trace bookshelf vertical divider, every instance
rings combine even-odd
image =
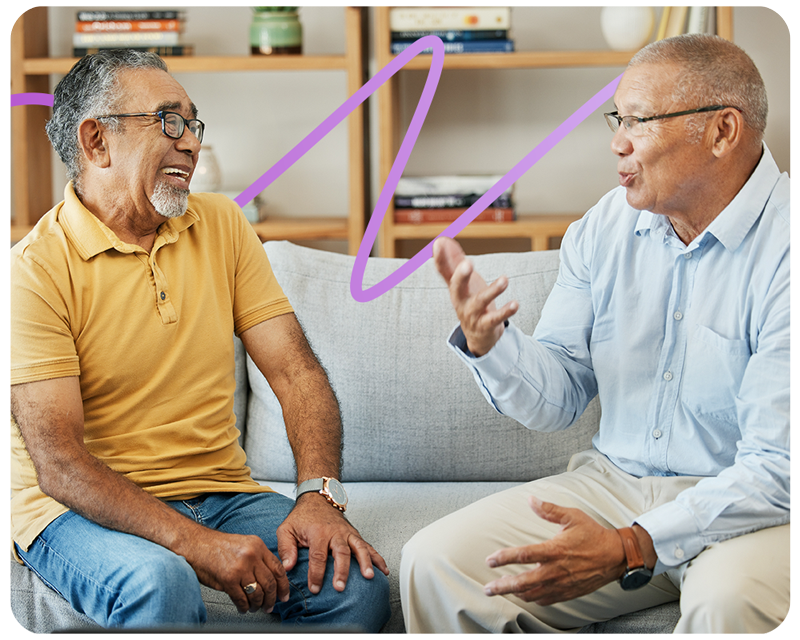
[[[52,206],[51,149],[43,127],[51,112],[49,107],[27,105],[12,108],[12,199],[11,242],[19,241]],[[261,222],[253,225],[261,239],[314,240],[334,239],[347,241],[349,254],[355,255],[364,232],[368,201],[369,167],[367,160],[366,109],[362,104],[348,116],[348,146],[347,159],[349,175],[347,217],[311,218],[299,217]],[[352,95],[364,83],[366,64],[366,7],[345,7],[345,55],[300,56],[209,56],[164,57],[171,72],[283,71],[328,70],[346,71],[347,95]],[[12,30],[11,45],[11,93],[49,92],[49,75],[64,74],[77,62],[77,58],[50,58],[48,48],[48,11],[46,7],[37,7],[26,12],[18,19]]]
[[[625,67],[635,52],[604,51],[543,51],[485,54],[445,54],[443,74],[449,69],[517,69],[616,66]],[[580,217],[583,213],[572,215],[520,215],[516,221],[497,223],[492,222],[472,223],[461,232],[460,237],[479,238],[530,238],[532,251],[550,248],[550,239],[562,236],[569,224]],[[399,147],[400,135],[399,83],[398,77],[401,70],[378,90],[379,181],[381,185],[385,184]],[[433,239],[446,228],[447,224],[399,224],[394,222],[394,209],[391,202],[381,226],[378,245],[382,257],[397,257],[397,241],[411,239]],[[384,68],[394,57],[391,52],[390,7],[375,7],[375,52],[377,68]],[[717,7],[717,33],[730,41],[733,37],[733,16],[731,7]],[[405,69],[428,69],[431,58],[420,55],[409,62]]]

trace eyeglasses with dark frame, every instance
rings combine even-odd
[[[180,139],[186,128],[197,138],[198,142],[202,143],[205,126],[203,122],[197,119],[186,119],[178,113],[167,111],[124,114],[115,114],[98,116],[94,119],[103,119],[127,117],[140,117],[153,116],[157,117],[161,120],[162,128],[162,132],[168,137],[175,139]]]
[[[626,130],[636,136],[643,132],[642,124],[650,121],[659,120],[698,113],[720,111],[729,108],[733,108],[742,113],[742,108],[730,105],[714,105],[701,108],[648,117],[640,117],[631,115],[625,116],[619,116],[617,111],[603,114],[612,132],[616,133],[622,124]]]

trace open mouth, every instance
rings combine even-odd
[[[174,183],[184,187],[188,186],[189,172],[175,167],[166,167],[161,170],[163,174],[169,177]]]

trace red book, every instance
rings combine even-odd
[[[466,212],[468,208],[432,208],[416,209],[396,208],[395,213],[395,222],[401,224],[415,224],[449,222],[453,222]],[[515,212],[513,208],[489,207],[479,214],[474,220],[478,222],[506,222],[515,220]]]
[[[103,21],[80,21],[76,22],[76,32],[81,33],[100,33],[111,32],[118,33],[122,32],[163,31],[181,31],[183,23],[179,20],[169,19],[159,20],[125,20]]]

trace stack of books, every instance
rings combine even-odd
[[[390,9],[391,52],[396,55],[404,50],[419,38],[430,35],[438,36],[444,43],[445,53],[489,53],[514,51],[514,42],[509,38],[510,30],[511,12],[509,7],[399,7]],[[431,53],[432,49],[427,49],[422,53]]]
[[[176,10],[97,11],[91,10],[78,11],[73,41],[73,55],[79,57],[105,49],[136,49],[170,56],[189,55],[193,54],[193,47],[182,43],[182,36],[185,20],[184,14]]]
[[[657,40],[687,33],[699,33],[716,34],[716,7],[693,6],[691,7],[664,7],[659,25]]]
[[[458,175],[452,176],[403,177],[399,180],[394,197],[394,221],[399,224],[447,223],[453,222],[503,177],[502,175],[481,175],[473,176]],[[512,197],[512,188],[510,187],[473,220],[480,222],[506,222],[515,220],[516,216]]]

